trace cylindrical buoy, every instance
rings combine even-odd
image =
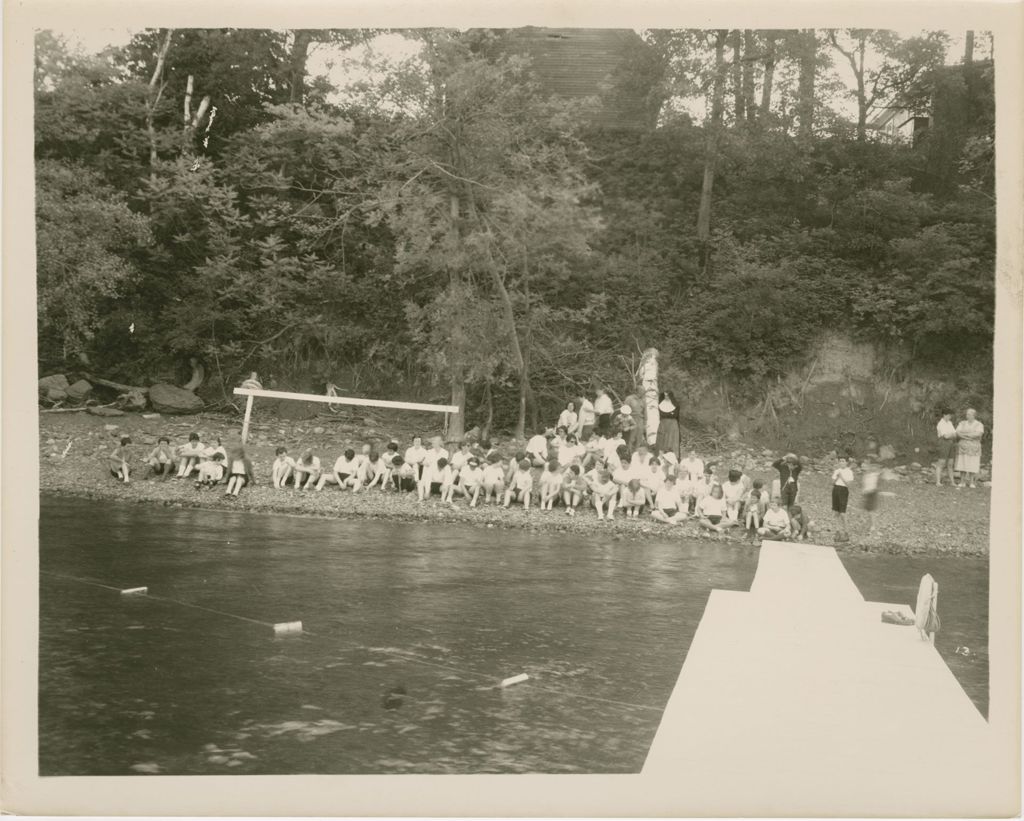
[[[502,680],[499,686],[503,688],[527,681],[530,677],[524,673]]]
[[[273,625],[274,635],[277,637],[284,636],[297,635],[303,633],[301,620],[292,622],[277,623]]]
[[[148,593],[148,587],[142,586],[143,587],[138,587],[123,589],[120,592],[121,595],[144,595]]]

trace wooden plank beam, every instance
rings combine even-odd
[[[455,405],[445,405],[343,397],[264,390],[236,387],[233,394],[252,397],[259,397],[349,405],[438,412],[449,413],[457,413],[460,409]]]

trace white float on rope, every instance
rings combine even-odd
[[[275,637],[298,635],[303,632],[301,620],[292,622],[274,623],[273,628]]]
[[[512,677],[507,678],[501,681],[500,687],[504,688],[510,686],[527,681],[529,678],[528,674],[523,673]]]
[[[148,593],[148,587],[142,586],[143,587],[138,587],[123,589],[119,590],[121,595],[144,595]]]

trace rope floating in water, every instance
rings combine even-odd
[[[282,634],[329,640],[333,637],[302,629],[302,621],[278,623],[268,622],[233,613],[175,599],[147,594],[145,599],[172,604],[270,628],[276,635],[282,635],[277,628],[291,628]],[[547,686],[539,685],[526,673],[502,680],[495,689],[503,689],[508,686],[530,680],[532,689],[551,694],[632,709],[662,713],[664,708],[651,705],[634,703],[600,697],[582,693],[570,692]],[[377,652],[416,664],[493,682],[497,678],[493,674],[467,668],[447,665],[425,659],[412,652],[388,648],[373,649],[358,645],[343,645],[343,650]],[[39,574],[118,592],[132,589],[113,586],[87,579],[41,570]]]

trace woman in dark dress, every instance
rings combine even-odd
[[[664,454],[671,452],[679,459],[679,412],[678,403],[671,391],[663,391],[659,396],[659,424],[656,443],[659,453]]]

